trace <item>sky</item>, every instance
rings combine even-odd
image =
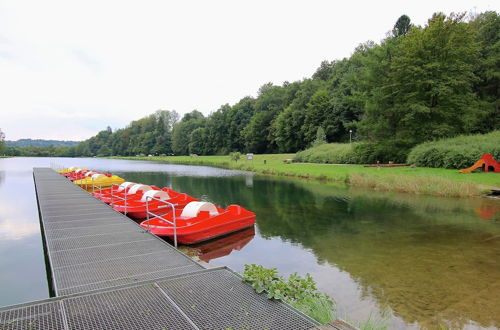
[[[264,0],[241,1],[235,0],[185,1],[50,1],[0,0],[0,127],[8,141],[22,138],[73,140],[85,140],[110,125],[114,130],[159,110],[175,110],[181,114],[197,109],[207,116],[225,103],[233,104],[247,95],[256,96],[259,87],[268,82],[280,85],[285,81],[295,81],[311,76],[323,60],[334,60],[350,56],[356,46],[369,40],[377,42],[384,38],[402,14],[408,15],[414,24],[424,25],[434,12],[451,12],[499,10],[499,1],[480,0],[388,1],[338,1],[330,0],[286,1]]]

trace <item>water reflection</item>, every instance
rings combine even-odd
[[[500,326],[500,316],[497,312],[497,303],[500,299],[500,239],[499,212],[488,212],[488,222],[483,221],[476,210],[494,210],[500,205],[498,200],[473,199],[462,200],[384,193],[343,188],[307,182],[254,177],[252,187],[247,186],[245,178],[207,178],[171,177],[172,188],[197,196],[207,196],[217,204],[237,203],[256,212],[259,238],[254,239],[237,255],[231,254],[211,261],[241,270],[243,255],[246,263],[257,263],[277,267],[286,272],[315,272],[322,288],[335,297],[344,310],[361,319],[368,317],[373,310],[390,311],[392,325],[398,327],[420,326],[434,328],[444,325],[455,327],[474,326]],[[141,173],[134,178],[155,182],[158,174]],[[262,251],[269,241],[273,243],[267,253]],[[347,303],[343,303],[346,296],[358,296]],[[317,264],[311,265],[311,257]],[[351,287],[347,293],[345,287]]]
[[[235,233],[233,233],[224,237],[188,247],[183,247],[183,252],[194,258],[208,263],[212,260],[230,255],[232,252],[239,251],[247,245],[255,236],[255,228],[251,227]]]
[[[0,159],[0,299],[0,306],[9,305],[39,299],[47,298],[49,295],[45,269],[45,264],[38,217],[38,213],[34,190],[32,168],[21,159]]]

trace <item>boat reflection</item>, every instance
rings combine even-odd
[[[495,214],[499,212],[500,210],[500,204],[495,200],[484,200],[480,207],[476,208],[475,212],[484,220],[487,221],[493,218]]]
[[[255,236],[255,227],[251,227],[223,237],[187,247],[188,246],[182,248],[183,252],[202,261],[207,262],[229,255],[236,250],[240,250],[248,244]]]

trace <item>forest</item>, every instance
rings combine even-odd
[[[188,154],[208,155],[227,154],[234,151],[260,153],[292,153],[309,148],[319,135],[323,135],[326,142],[339,142],[362,141],[373,146],[366,150],[378,150],[378,154],[386,154],[387,158],[406,157],[411,148],[421,143],[468,134],[487,133],[500,128],[499,92],[500,88],[500,18],[496,11],[477,14],[434,14],[424,26],[414,26],[406,14],[400,17],[387,37],[379,43],[369,41],[358,46],[349,58],[322,62],[310,78],[278,85],[267,83],[260,87],[256,97],[246,96],[235,104],[225,104],[206,116],[195,109],[181,117],[175,110],[162,110],[130,123],[127,127],[113,131],[110,127],[95,136],[73,147],[53,147],[48,152],[58,156],[118,156]],[[5,152],[23,154],[23,149],[9,147]]]

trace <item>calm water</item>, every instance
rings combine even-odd
[[[240,204],[258,214],[256,230],[248,230],[183,250],[195,258],[213,265],[226,265],[238,271],[242,271],[244,263],[254,263],[277,268],[283,274],[310,272],[317,281],[319,288],[335,299],[341,315],[355,321],[363,321],[369,317],[383,319],[394,328],[438,328],[440,324],[453,327],[478,328],[500,328],[500,201],[488,199],[452,199],[374,192],[304,181],[294,181],[206,167],[159,164],[151,162],[91,159],[51,159],[17,158],[0,160],[0,306],[48,297],[48,291],[32,176],[32,166],[49,166],[50,161],[69,166],[75,165],[116,172],[130,181],[166,186],[221,205]]]

